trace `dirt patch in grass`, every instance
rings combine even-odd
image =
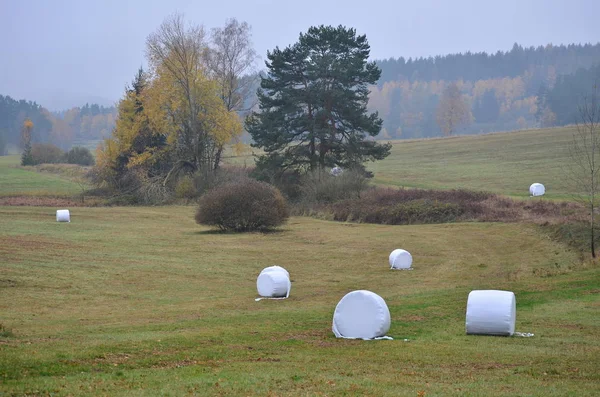
[[[103,205],[103,201],[97,198],[85,199],[83,204],[80,199],[74,199],[66,197],[38,196],[29,196],[23,195],[21,196],[0,197],[0,206],[31,206],[54,207],[95,207]]]
[[[38,236],[18,235],[16,236],[0,236],[0,252],[5,253],[22,251],[24,250],[28,251],[50,249],[73,249],[74,245],[71,243],[67,243]]]

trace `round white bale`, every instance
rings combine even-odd
[[[268,271],[260,273],[257,279],[257,286],[258,294],[262,297],[287,297],[291,286],[290,278],[282,271],[276,270],[274,271]]]
[[[545,194],[545,187],[543,184],[539,183],[533,183],[530,187],[530,195],[533,196],[541,196]]]
[[[412,258],[411,254],[407,251],[402,249],[395,249],[389,256],[389,263],[392,269],[407,269],[411,268],[412,262]]]
[[[274,265],[276,266],[271,266],[263,269],[261,272],[261,274],[267,272],[271,272],[276,271],[283,272],[289,279],[289,272],[284,268],[280,266]]]
[[[59,222],[70,222],[70,214],[69,210],[57,210],[56,215],[56,221]]]
[[[516,299],[514,293],[509,291],[491,290],[474,290],[469,293],[466,312],[466,334],[490,335],[509,336],[514,335],[516,319]]]
[[[335,309],[332,330],[336,337],[367,339],[371,339],[384,336],[390,328],[391,322],[391,318],[389,310],[384,300],[378,295],[370,291],[364,290],[357,290],[347,294],[340,300]]]
[[[341,167],[337,166],[336,166],[332,168],[330,172],[332,176],[338,176],[342,174],[343,173],[343,169]]]

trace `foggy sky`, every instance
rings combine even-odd
[[[144,59],[145,38],[158,27],[165,17],[174,12],[184,12],[186,19],[209,28],[223,25],[227,18],[235,17],[252,25],[255,48],[264,60],[267,51],[277,46],[284,47],[295,42],[299,34],[313,25],[343,25],[356,28],[359,34],[367,34],[373,59],[443,55],[447,53],[509,50],[515,42],[527,46],[534,45],[600,42],[600,24],[596,23],[600,10],[599,0],[416,0],[412,1],[394,0],[307,0],[297,1],[273,0],[166,0],[0,0],[0,94],[34,100],[53,111],[94,101],[106,105],[118,100]]]

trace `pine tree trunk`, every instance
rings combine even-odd
[[[224,147],[223,145],[219,145],[219,146],[215,155],[213,170],[215,170],[215,171],[219,168],[222,154]]]

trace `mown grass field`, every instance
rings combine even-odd
[[[0,196],[71,196],[80,193],[81,189],[73,180],[50,173],[43,173],[17,167],[20,165],[20,156],[15,155],[9,156],[0,156]]]
[[[385,160],[368,164],[368,169],[374,172],[375,176],[373,182],[380,185],[441,189],[463,188],[488,191],[514,197],[528,197],[531,183],[540,182],[546,186],[548,198],[561,199],[572,199],[572,187],[569,182],[567,168],[571,162],[569,148],[575,127],[557,128],[488,134],[419,140],[404,140],[392,141],[393,146],[391,154]],[[229,154],[226,160],[229,164],[242,165],[253,165],[253,157],[249,154],[239,155]]]
[[[579,263],[578,254],[544,236],[534,225],[481,223],[412,226],[355,225],[293,217],[281,232],[265,234],[218,234],[193,223],[194,207],[73,208],[71,224],[55,223],[55,208],[0,207],[0,322],[6,330],[0,336],[0,395],[137,395],[408,396],[526,396],[595,396],[600,382],[600,271],[597,265]],[[331,331],[332,312],[342,295],[355,289],[370,289],[383,297],[392,311],[391,341],[356,341],[335,339]],[[465,336],[464,327],[466,298],[472,288],[513,290],[517,297],[517,331],[536,333],[533,338]],[[262,267],[279,263],[290,271],[293,285],[290,299],[256,302],[255,279]],[[389,271],[387,259],[390,250],[402,246],[414,256],[413,272]]]
[[[572,197],[566,170],[570,163],[569,146],[575,126],[560,128],[444,138],[422,140],[394,141],[391,155],[382,161],[369,165],[369,169],[375,173],[375,183],[386,185],[440,189],[462,188],[484,190],[505,195],[525,197],[529,195],[529,186],[535,182],[544,183],[549,198],[568,199]]]
[[[515,197],[527,197],[529,186],[534,182],[544,183],[547,190],[546,198],[572,199],[572,192],[566,170],[570,161],[568,146],[572,139],[573,127],[548,129],[421,140],[394,141],[391,155],[385,160],[369,164],[368,168],[375,173],[374,183],[381,185],[443,189],[462,188],[488,191]],[[16,194],[33,195],[72,195],[81,190],[74,182],[51,174],[39,173],[8,167],[19,163],[19,156],[0,157],[0,195]],[[240,166],[254,166],[254,159],[251,153],[253,149],[249,149],[247,153],[239,155],[228,149],[225,158],[225,163]],[[91,141],[83,146],[91,147],[96,145],[97,141]]]

